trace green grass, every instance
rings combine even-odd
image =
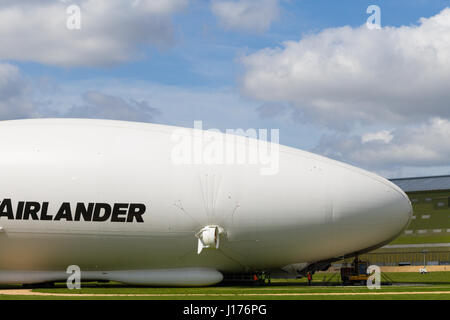
[[[376,296],[372,295],[348,296],[343,295],[341,296],[300,296],[302,297],[291,296],[275,297],[277,296],[267,297],[212,297],[208,296],[186,297],[182,298],[178,297],[113,297],[46,297],[22,296],[8,296],[0,297],[0,300],[172,300],[209,300],[207,301],[216,300],[255,300],[253,301],[262,300],[450,300],[450,294],[433,294],[411,295],[406,294],[404,295],[397,295],[393,296],[385,295],[380,295]]]
[[[49,296],[0,296],[0,299],[103,299],[134,299],[171,300],[239,300],[243,299],[252,300],[264,299],[289,300],[322,299],[345,300],[400,300],[404,299],[413,300],[424,300],[428,299],[437,300],[441,299],[450,300],[450,294],[420,294],[408,295],[407,292],[423,292],[450,291],[450,272],[434,272],[422,275],[416,273],[386,273],[395,282],[401,282],[403,285],[383,285],[380,290],[370,290],[364,286],[358,286],[342,287],[337,281],[327,286],[324,281],[330,278],[331,274],[315,274],[312,287],[307,285],[304,279],[296,280],[274,280],[271,285],[261,286],[250,285],[230,286],[218,286],[202,288],[170,288],[136,287],[125,286],[117,283],[102,284],[94,283],[83,284],[82,290],[69,290],[62,284],[58,284],[56,288],[46,289],[35,289],[34,292],[69,294],[80,295],[73,297]],[[156,295],[152,296],[125,297],[103,296],[108,294],[133,294]],[[339,293],[339,295],[322,295],[318,296],[310,295],[276,295],[280,294],[307,294],[310,293]],[[373,295],[372,292],[381,293],[393,292],[406,294],[386,295]],[[82,296],[82,294],[95,294],[100,296],[90,297]],[[348,295],[348,293],[358,293],[363,295]],[[18,286],[9,286],[13,289]],[[335,277],[335,281],[339,278]]]

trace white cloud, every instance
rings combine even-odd
[[[241,99],[237,92],[229,88],[193,87],[185,87],[165,85],[144,81],[125,79],[112,79],[99,78],[58,83],[54,80],[50,80],[41,85],[36,85],[39,89],[35,95],[40,115],[47,117],[64,117],[73,116],[85,118],[92,117],[105,117],[124,120],[129,119],[189,127],[193,126],[195,120],[202,120],[205,127],[211,127],[223,130],[229,128],[248,128],[251,122],[253,127],[262,122],[255,111],[257,104]]]
[[[0,63],[0,120],[7,120],[28,117],[36,115],[33,103],[31,97],[31,88],[16,66],[4,63]]]
[[[130,121],[151,122],[158,118],[161,113],[160,109],[153,107],[144,99],[137,100],[123,92],[120,94],[126,98],[111,94],[105,94],[101,92],[90,90],[88,86],[83,88],[78,88],[79,90],[68,95],[59,85],[43,80],[31,80],[22,75],[16,66],[0,62],[0,120],[5,120],[50,117],[80,118],[103,119],[110,119]],[[128,86],[123,82],[124,87]]]
[[[95,91],[87,91],[82,96],[84,104],[80,106],[74,106],[69,111],[62,114],[63,117],[78,118],[103,119],[146,122],[151,122],[160,114],[160,110],[151,106],[145,101],[138,101],[134,100],[126,101],[125,99]]]
[[[384,130],[373,133],[369,133],[362,135],[361,140],[362,144],[374,141],[379,141],[383,142],[387,144],[391,142],[393,138],[392,132],[388,130]]]
[[[307,35],[297,42],[293,41],[285,42],[281,48],[267,48],[241,58],[245,71],[241,81],[242,91],[254,99],[268,103],[286,102],[297,108],[304,118],[334,128],[348,128],[358,123],[374,124],[382,122],[403,123],[410,121],[424,121],[431,116],[440,117],[450,117],[450,90],[448,89],[450,81],[450,7],[430,18],[422,18],[418,26],[387,27],[377,30],[370,30],[364,25],[358,28],[344,27],[327,29],[317,34]]]
[[[173,30],[171,15],[183,8],[189,0],[137,0],[133,1],[123,0],[90,0],[68,1],[47,0],[43,1],[8,1],[0,1],[0,38],[3,45],[0,46],[0,59],[7,59],[19,61],[30,61],[59,66],[94,66],[121,63],[142,57],[143,53],[140,49],[147,45],[166,46],[173,42]],[[79,5],[81,9],[81,30],[70,30],[66,27],[68,16],[66,9],[71,3]]]
[[[276,117],[285,115],[287,107],[285,105],[281,104],[270,103],[266,103],[259,106],[256,110],[260,117],[264,119],[265,118],[274,118]]]
[[[278,17],[279,9],[278,0],[213,0],[211,4],[211,9],[225,29],[230,30],[257,32],[262,32],[268,30],[272,22]]]
[[[426,167],[449,166],[450,152],[450,123],[449,119],[434,118],[425,123],[418,125],[410,125],[384,133],[371,136],[376,138],[363,140],[364,136],[341,134],[324,136],[318,146],[314,151],[336,159],[352,163],[373,170],[380,170],[393,169],[405,167]]]

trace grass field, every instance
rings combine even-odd
[[[424,275],[413,273],[386,273],[388,277],[395,282],[391,285],[382,285],[381,290],[370,290],[364,286],[356,286],[344,287],[339,284],[337,275],[329,281],[333,274],[318,274],[314,277],[313,286],[307,286],[305,279],[295,280],[274,280],[270,285],[260,286],[255,285],[225,286],[218,286],[202,288],[165,288],[131,287],[115,283],[105,284],[91,283],[83,284],[81,290],[68,290],[64,284],[57,284],[56,288],[44,289],[23,290],[20,286],[11,286],[0,289],[0,299],[141,299],[164,300],[258,300],[277,300],[334,299],[357,300],[364,299],[376,300],[380,299],[385,300],[414,299],[429,300],[450,300],[450,272],[435,272]]]

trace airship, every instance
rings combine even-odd
[[[412,213],[411,203],[403,191],[387,180],[377,175],[350,165],[297,149],[269,142],[265,145],[277,155],[277,170],[264,173],[264,163],[256,161],[208,161],[203,157],[196,159],[197,150],[211,151],[211,137],[224,143],[213,152],[229,159],[231,150],[249,154],[258,148],[258,141],[246,137],[217,132],[206,134],[206,130],[124,121],[75,119],[31,119],[0,122],[0,284],[37,284],[67,280],[69,266],[78,266],[82,281],[115,281],[135,285],[166,286],[204,286],[216,284],[231,275],[265,272],[275,275],[299,275],[328,268],[331,262],[377,249],[395,239],[409,223]]]

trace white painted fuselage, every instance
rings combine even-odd
[[[261,175],[260,164],[182,164],[173,162],[174,141],[172,133],[180,128],[159,125],[116,121],[61,119],[0,121],[0,277],[0,283],[28,283],[61,280],[68,266],[78,265],[86,278],[124,281],[128,283],[172,285],[201,285],[219,282],[223,273],[257,271],[276,269],[299,263],[309,264],[350,254],[380,245],[396,237],[408,224],[411,214],[411,206],[407,197],[399,188],[379,176],[345,164],[293,148],[279,146],[279,162],[277,174]],[[195,235],[203,228],[211,225],[221,227],[219,249],[205,249],[198,255],[198,239]],[[93,212],[75,217],[78,204]],[[246,149],[248,140],[242,137],[238,139]],[[193,134],[193,129],[185,129],[187,134]]]

